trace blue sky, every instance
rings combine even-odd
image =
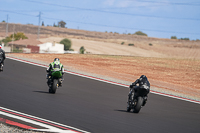
[[[109,32],[117,32],[121,34],[126,33],[126,34],[130,33],[132,34],[137,31],[141,31],[145,33],[150,37],[165,38],[171,38],[171,36],[175,36],[178,38],[184,38],[186,37],[192,40],[200,39],[200,0],[132,0],[55,0],[0,0],[0,21],[7,20],[7,14],[9,17],[8,22],[12,23],[31,24],[38,25],[39,18],[38,16],[41,11],[41,18],[45,25],[52,25],[57,23],[62,20],[66,22],[66,27],[72,29],[80,29],[92,31]]]

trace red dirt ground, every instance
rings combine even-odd
[[[136,80],[139,76],[143,74],[147,76],[151,84],[151,86],[160,88],[166,92],[174,93],[184,97],[186,94],[189,98],[191,97],[195,99],[199,99],[200,97],[200,60],[185,59],[151,58],[138,57],[118,56],[92,55],[68,54],[11,54],[12,56],[28,58],[42,61],[48,64],[48,63],[52,62],[54,58],[60,58],[62,64],[64,65],[65,69],[69,68],[72,70],[77,70],[100,75],[113,78],[124,81],[132,82]]]

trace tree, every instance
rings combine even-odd
[[[64,21],[60,21],[59,23],[58,21],[58,27],[66,28],[65,27],[66,23]]]
[[[27,37],[26,37],[24,33],[20,32],[16,33],[14,33],[14,40],[27,39],[29,38]],[[13,37],[13,34],[10,35],[11,41]]]
[[[4,39],[2,39],[2,43],[3,41],[6,45],[9,41],[10,42],[13,40],[14,41],[22,39],[28,39],[28,37],[26,37],[24,33],[20,32],[16,33],[14,33],[14,38],[12,33],[9,37],[7,37]]]
[[[4,38],[6,39],[2,39],[1,43],[2,41],[4,44],[8,44],[7,43],[12,41],[13,40],[9,37]]]
[[[177,37],[175,36],[171,36],[171,39],[177,39]]]
[[[58,27],[57,24],[56,26],[54,22],[53,27]]]
[[[71,46],[71,40],[70,40],[66,38],[62,40],[61,39],[60,44],[64,44],[64,50],[70,50]]]
[[[4,22],[5,22],[5,20],[1,21]]]
[[[146,36],[148,35],[140,31],[138,31],[133,34],[140,35]]]
[[[42,26],[44,26],[44,21],[42,21]]]
[[[80,47],[79,52],[81,53],[79,54],[84,54],[85,50],[84,46]]]

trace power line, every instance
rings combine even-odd
[[[7,19],[6,30],[6,38],[8,35],[8,21],[9,15],[7,15]]]
[[[37,39],[39,40],[40,36],[39,38],[40,34],[40,26],[41,16],[41,12],[39,12],[39,16],[37,17],[39,17],[38,30],[37,37],[38,35]]]
[[[70,22],[84,24],[97,26],[108,27],[116,28],[123,29],[139,30],[152,31],[166,33],[174,33],[189,34],[200,35],[200,33],[186,33],[180,32],[170,31],[158,30],[144,29],[126,27],[117,26],[105,25],[101,24],[89,23],[81,22],[69,20],[65,20],[65,21]],[[54,20],[62,20],[57,18],[56,18],[42,17],[44,18]]]
[[[1,12],[13,13],[16,14],[29,16],[34,17],[38,17],[36,15],[32,15],[28,14],[15,12],[16,11],[3,10],[0,9]]]
[[[169,33],[176,33],[187,34],[191,34],[200,35],[200,33],[186,33],[180,32],[170,31],[158,30],[144,29],[135,28],[125,27],[109,25],[97,24],[93,23],[89,23],[77,21],[69,20],[65,19],[64,21],[75,23],[90,25],[98,26],[107,27],[113,28],[124,29],[139,30],[152,31],[156,32]],[[62,20],[64,19],[57,18],[43,17],[43,19],[57,20],[58,21]],[[14,13],[22,15],[34,17],[39,17],[37,16],[31,15],[22,13],[12,12],[10,13]],[[4,10],[3,10],[3,11],[7,12]],[[39,22],[40,24],[40,19]],[[1,9],[0,11],[2,11]]]
[[[154,1],[140,0],[127,0],[125,1],[130,1],[134,2],[132,1],[136,2],[134,1],[139,2],[152,3],[159,4],[163,4],[172,5],[176,5],[183,6],[181,5],[188,6],[200,6],[200,3],[191,3],[193,2],[188,3],[184,3],[172,2],[158,1],[160,2]]]
[[[106,11],[94,9],[83,8],[77,7],[68,6],[55,4],[42,2],[31,0],[21,0],[23,1],[36,3],[48,5],[60,7],[69,8],[80,10],[92,11],[97,12],[107,13],[116,14],[126,15],[133,16],[145,17],[156,18],[172,19],[184,20],[188,20],[199,21],[200,19],[196,18],[185,18],[169,17],[164,17],[160,16],[148,15],[139,14],[125,13],[120,12]]]

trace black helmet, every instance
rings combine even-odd
[[[55,61],[59,61],[60,62],[59,58],[55,58],[54,61],[55,63]]]
[[[141,75],[140,79],[146,79],[148,78],[144,75]]]

